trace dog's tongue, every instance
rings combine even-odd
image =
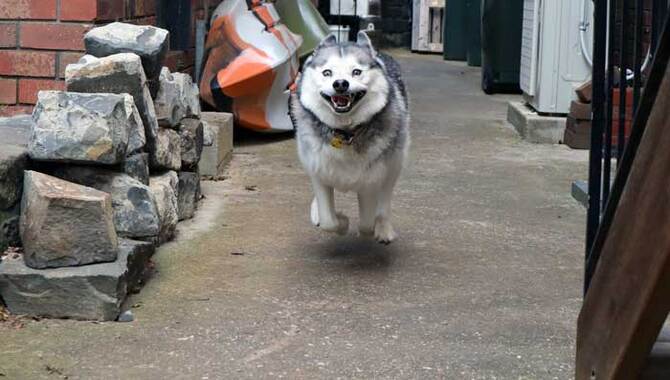
[[[349,103],[349,98],[350,97],[346,96],[334,95],[336,96],[332,96],[332,99],[335,104],[339,106],[347,106]]]

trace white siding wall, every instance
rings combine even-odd
[[[535,91],[535,85],[537,48],[538,29],[537,4],[538,0],[524,0],[523,21],[522,43],[521,54],[520,79],[520,85],[522,90],[529,95],[534,95]]]

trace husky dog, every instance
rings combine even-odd
[[[360,32],[355,43],[338,44],[333,34],[325,38],[306,62],[297,84],[297,90],[291,97],[291,115],[296,131],[299,158],[310,177],[315,195],[311,205],[311,222],[325,231],[346,234],[349,226],[348,218],[335,210],[334,189],[344,192],[353,191],[357,193],[359,205],[359,233],[364,236],[373,236],[379,243],[390,244],[397,236],[391,224],[391,196],[407,155],[410,141],[408,102],[404,84],[401,79],[399,65],[390,57],[375,50],[367,34]]]

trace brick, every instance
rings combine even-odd
[[[0,22],[0,48],[11,48],[16,47],[17,43],[17,23]]]
[[[612,98],[613,107],[618,108],[620,100],[620,90],[619,88],[615,88],[613,89]],[[632,88],[626,88],[626,95],[625,99],[627,108],[628,108],[632,107],[633,101],[633,92]]]
[[[60,21],[94,21],[113,20],[120,19],[125,17],[125,6],[124,1],[116,0],[61,0],[60,11]]]
[[[37,79],[19,79],[19,103],[24,104],[35,104],[37,100],[37,93],[42,90],[65,90],[65,84],[63,80]]]
[[[97,0],[61,0],[60,9],[60,21],[96,21],[98,12],[97,4]]]
[[[17,103],[17,79],[0,78],[0,104],[7,104],[12,105]]]
[[[31,114],[34,106],[22,105],[12,105],[10,106],[0,106],[0,117],[9,117],[22,114]]]
[[[55,20],[57,15],[57,0],[2,0],[0,3],[0,19],[30,19],[51,20]]]
[[[79,52],[58,52],[58,63],[57,72],[58,78],[65,78],[65,72],[67,65],[78,62],[83,55],[83,53]]]
[[[84,51],[84,46],[83,37],[86,32],[91,29],[92,25],[87,24],[57,23],[47,23],[41,22],[39,23],[22,23],[20,33],[20,46],[23,48],[46,49],[65,50],[77,50]]]
[[[21,76],[46,77],[55,77],[55,52],[18,51],[14,50],[4,50],[0,52],[0,75]]]

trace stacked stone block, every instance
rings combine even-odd
[[[102,320],[115,319],[129,290],[136,288],[156,245],[170,241],[175,235],[178,221],[193,217],[200,195],[200,178],[198,167],[204,143],[204,128],[200,118],[199,91],[188,75],[171,73],[163,65],[168,47],[168,31],[153,27],[114,23],[89,31],[84,38],[87,54],[65,69],[66,91],[41,91],[33,113],[29,139],[25,150],[3,150],[3,154],[15,154],[16,160],[1,160],[12,164],[0,166],[1,179],[24,175],[22,188],[0,185],[0,210],[9,210],[0,222],[13,220],[23,242],[24,254],[20,257],[6,257],[0,261],[0,296],[10,311],[24,314]],[[28,164],[33,170],[24,171]]]

